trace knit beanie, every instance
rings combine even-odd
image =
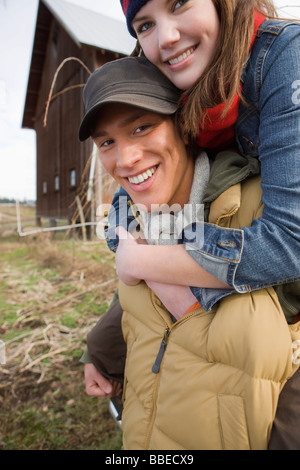
[[[138,12],[149,0],[120,0],[123,11],[126,18],[127,23],[127,27],[131,35],[136,38],[137,37],[135,32],[131,25],[133,19]]]

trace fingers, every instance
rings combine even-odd
[[[104,397],[109,396],[112,392],[112,387],[111,383],[100,374],[97,370],[93,364],[85,364],[84,374],[85,376],[86,394],[93,396],[97,396]]]
[[[91,384],[86,384],[86,391],[87,395],[92,396],[106,397],[107,395],[99,386],[97,383],[89,383]]]
[[[105,397],[109,398],[121,395],[122,391],[122,384],[118,382],[114,381],[110,381],[103,377],[98,371],[93,364],[85,364],[85,368],[84,370],[86,390],[87,395],[92,396]]]

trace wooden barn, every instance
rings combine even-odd
[[[97,204],[110,202],[114,189],[111,180],[107,182],[95,155],[91,140],[81,144],[78,139],[78,130],[84,111],[82,96],[83,87],[92,71],[107,62],[131,53],[136,43],[130,36],[124,23],[61,0],[40,0],[38,9],[34,42],[25,103],[22,127],[36,130],[37,154],[37,196],[36,215],[38,220],[48,218],[52,220],[65,219],[82,222],[82,213],[85,221],[90,221],[94,217]]]

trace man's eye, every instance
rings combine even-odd
[[[99,148],[102,148],[110,146],[113,142],[113,140],[112,139],[108,139],[102,142],[99,142],[98,145]]]
[[[144,125],[140,126],[135,129],[135,133],[140,133],[146,130],[151,126],[148,125]]]

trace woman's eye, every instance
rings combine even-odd
[[[186,4],[188,0],[179,0],[175,2],[174,6],[174,10],[178,9],[179,8],[185,4],[185,2]]]
[[[144,23],[138,26],[136,32],[138,34],[140,34],[149,30],[153,25],[153,23],[151,22],[148,22]]]

